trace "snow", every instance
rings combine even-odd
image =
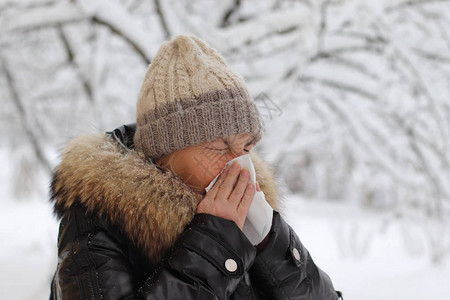
[[[77,21],[85,19],[86,15],[74,4],[66,2],[62,2],[49,6],[43,6],[30,9],[25,12],[15,13],[8,15],[0,20],[0,33],[3,32],[11,31],[41,26],[48,26],[56,23]]]
[[[96,1],[80,1],[83,8],[89,14],[110,25],[128,39],[138,46],[140,50],[144,53],[147,60],[151,62],[152,54],[152,50],[148,41],[151,35],[138,22],[135,18],[126,12],[126,11],[121,4],[115,1],[98,0]]]
[[[282,11],[269,14],[264,14],[257,17],[253,20],[248,22],[244,22],[239,25],[227,28],[222,30],[218,30],[214,35],[220,35],[222,44],[218,47],[223,51],[228,51],[232,48],[238,48],[250,41],[256,41],[265,35],[275,31],[281,32],[282,31],[293,27],[308,28],[305,24],[310,20],[311,16],[306,8],[297,8],[299,9]]]
[[[287,197],[286,214],[287,221],[296,232],[304,245],[310,252],[316,264],[330,276],[336,289],[343,291],[345,300],[361,299],[368,300],[403,300],[450,299],[450,286],[447,281],[450,276],[450,267],[446,265],[435,266],[430,263],[427,255],[411,255],[401,241],[403,236],[400,224],[393,223],[383,232],[374,229],[379,229],[383,222],[379,214],[371,213],[349,205],[315,202],[309,201],[296,196]],[[356,249],[360,248],[364,249],[367,232],[372,240],[365,253],[359,253],[359,257]],[[342,236],[347,231],[347,240]],[[340,250],[343,246],[347,251]],[[361,235],[361,239],[356,238]]]
[[[15,299],[19,300],[34,299],[48,299],[49,295],[49,289],[51,278],[57,263],[56,245],[57,235],[57,224],[51,213],[50,205],[41,200],[30,203],[18,203],[3,204],[0,213],[0,242],[1,246],[0,251],[0,299]]]

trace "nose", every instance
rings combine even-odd
[[[236,158],[245,154],[247,153],[244,151],[237,152],[229,151],[229,153],[221,159],[222,168],[225,167],[226,163]]]

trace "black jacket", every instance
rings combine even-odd
[[[140,164],[142,159],[132,148],[133,126],[119,129],[105,137],[89,137],[72,142],[64,152],[61,164],[56,170],[52,185],[52,198],[55,204],[55,211],[61,220],[58,242],[59,261],[51,287],[51,299],[324,299],[339,299],[329,277],[315,265],[311,257],[295,233],[285,222],[279,213],[275,212],[270,237],[265,247],[258,253],[234,222],[206,214],[195,214],[195,207],[199,200],[190,194],[178,179],[169,174],[161,177],[162,171],[149,162],[143,162],[150,171],[142,176]],[[270,203],[273,196],[270,185],[274,183],[266,178],[257,178]],[[255,163],[257,174],[265,172],[264,163]],[[178,184],[182,194],[173,194],[174,183]],[[142,202],[143,191],[149,191],[148,198]],[[174,197],[184,199],[173,207]],[[144,187],[141,180],[154,180]]]

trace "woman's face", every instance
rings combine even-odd
[[[187,147],[163,156],[156,160],[156,163],[162,167],[170,170],[179,177],[196,192],[202,194],[206,194],[205,189],[208,185],[219,173],[228,161],[239,156],[246,154],[254,147],[253,136],[249,134],[240,134],[223,138],[219,138],[215,140]]]

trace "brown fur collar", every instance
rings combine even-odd
[[[131,240],[134,245],[149,255],[148,259],[153,263],[158,262],[169,248],[173,245],[179,235],[194,216],[197,204],[201,201],[202,196],[194,192],[180,179],[171,173],[162,171],[152,163],[146,160],[136,150],[127,150],[110,137],[103,135],[89,135],[74,139],[66,147],[62,155],[62,160],[54,174],[51,191],[56,213],[61,217],[72,205],[82,205],[90,212],[105,216],[113,225],[117,225],[126,236]],[[252,157],[255,167],[258,181],[268,201],[274,209],[278,209],[278,196],[272,174],[272,170],[253,152]]]

